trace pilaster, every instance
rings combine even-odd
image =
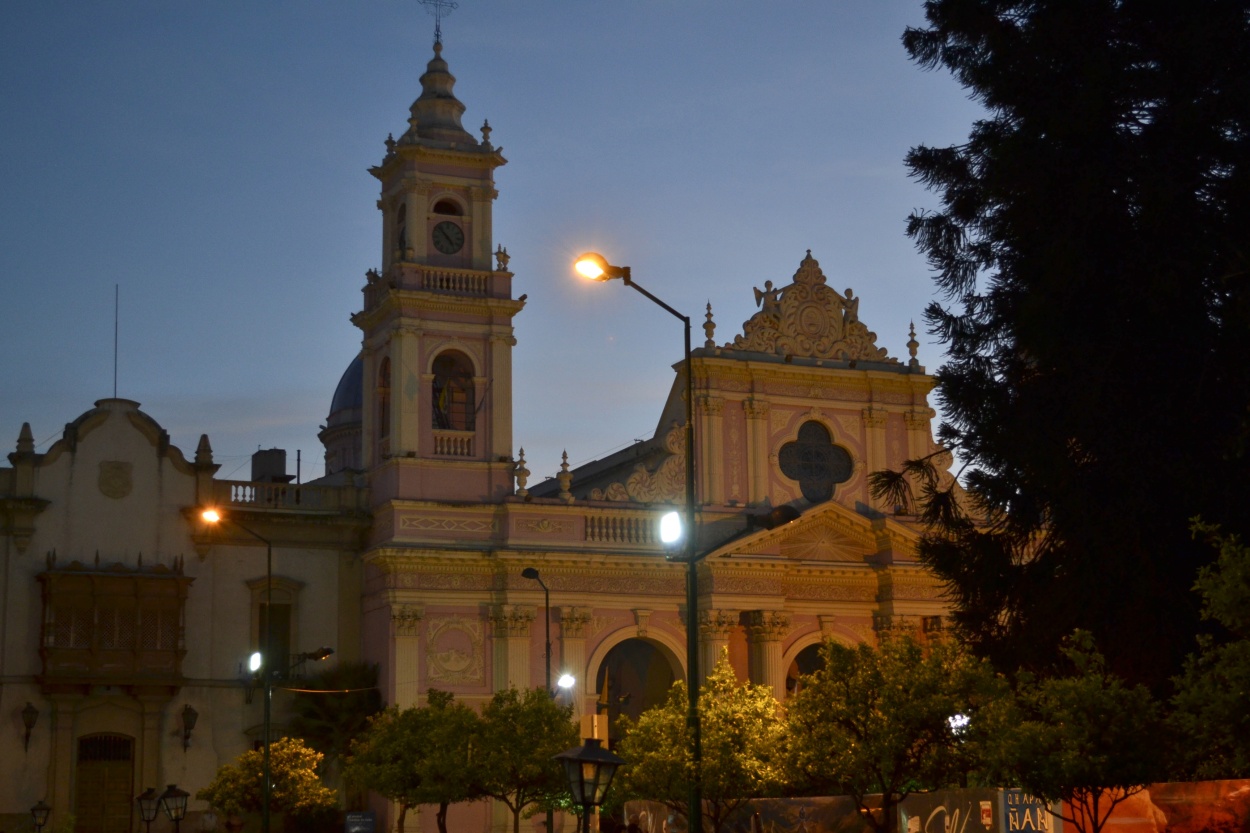
[[[575,717],[580,716],[585,710],[585,699],[588,688],[587,675],[592,672],[586,667],[586,654],[585,641],[587,626],[591,618],[591,610],[587,607],[560,607],[559,612],[560,644],[560,664],[556,674],[567,672],[574,677],[575,683],[570,693]]]
[[[768,475],[770,452],[768,437],[768,416],[770,409],[770,402],[753,398],[742,401],[747,421],[747,455],[749,471],[749,501],[753,504],[762,502],[768,498]]]
[[[417,705],[421,696],[420,673],[420,624],[423,617],[423,609],[418,606],[399,605],[391,608],[393,658],[393,704],[402,709]]]
[[[493,644],[493,682],[495,692],[513,686],[519,689],[531,688],[530,655],[530,627],[535,617],[536,609],[533,605],[504,604],[493,606],[491,613]]]
[[[702,486],[700,492],[705,503],[716,505],[723,505],[725,501],[725,490],[723,465],[724,457],[724,445],[723,414],[725,402],[723,398],[703,394],[696,400],[698,411],[701,418],[697,423],[700,427],[700,457],[697,468]]]
[[[886,452],[886,412],[881,408],[874,407],[870,405],[862,410],[862,420],[865,435],[867,454],[866,466],[868,473],[879,471],[887,467],[888,463]],[[880,508],[879,501],[869,495],[870,504],[875,508]]]

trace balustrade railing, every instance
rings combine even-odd
[[[360,510],[365,508],[362,490],[349,486],[331,486],[219,480],[214,482],[217,500],[220,504],[257,508],[320,511]]]
[[[474,439],[475,433],[471,431],[433,430],[434,444],[434,453],[439,456],[470,457],[474,456]]]
[[[427,290],[482,296],[487,295],[489,290],[488,276],[481,273],[464,270],[438,269],[423,268],[422,273],[422,287]]]
[[[660,543],[658,532],[658,515],[632,513],[627,515],[623,514],[594,514],[586,516],[586,538],[587,542],[622,544],[655,545]]]

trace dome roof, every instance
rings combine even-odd
[[[347,367],[336,388],[330,408],[327,425],[341,424],[345,422],[360,422],[363,397],[363,359],[359,353]]]

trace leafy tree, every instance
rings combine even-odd
[[[478,778],[473,744],[480,731],[480,719],[476,713],[464,704],[455,702],[452,694],[431,689],[428,694],[428,704],[424,710],[426,715],[425,750],[416,767],[421,786],[418,793],[419,803],[437,804],[439,808],[436,817],[440,833],[447,833],[446,820],[449,805],[478,798]]]
[[[1232,483],[1246,482],[1250,460],[1244,453],[1250,386],[1250,256],[1250,20],[1244,0],[1156,3],[1127,0],[927,0],[927,27],[907,29],[902,43],[920,67],[947,67],[987,111],[961,146],[914,148],[906,160],[914,176],[941,196],[940,211],[913,213],[906,230],[929,260],[945,302],[930,304],[925,317],[949,356],[937,375],[945,418],[938,438],[969,467],[966,482],[988,524],[978,527],[961,520],[934,528],[921,547],[921,558],[950,585],[957,624],[976,651],[1008,669],[1021,662],[1039,671],[1055,660],[1063,637],[1078,627],[1092,632],[1112,668],[1130,680],[1160,686],[1180,667],[1198,623],[1197,605],[1187,591],[1207,554],[1188,535],[1188,518],[1198,514],[1243,533],[1250,520]]]
[[[345,770],[345,779],[370,789],[399,804],[398,830],[402,833],[406,814],[412,807],[423,804],[438,804],[437,822],[441,833],[446,833],[446,819],[449,805],[476,798],[475,783],[477,775],[472,758],[473,745],[479,730],[479,718],[473,710],[455,700],[452,694],[430,688],[426,705],[402,710],[392,707],[374,716],[367,729],[354,743]]]
[[[352,740],[365,730],[371,717],[381,709],[381,696],[378,687],[378,668],[376,664],[360,662],[342,662],[293,685],[292,717],[288,725],[291,734],[306,741],[308,745],[324,755],[323,766],[332,770],[337,768],[349,753]]]
[[[1235,536],[1220,535],[1216,528],[1199,524],[1195,531],[1218,548],[1217,562],[1200,571],[1196,587],[1204,601],[1203,613],[1224,627],[1235,638],[1221,645],[1208,635],[1200,636],[1198,653],[1190,657],[1178,682],[1172,718],[1180,736],[1188,738],[1183,750],[1187,753],[1180,776],[1204,780],[1250,777],[1250,594],[1250,549]]]
[[[983,660],[976,659],[952,641],[925,646],[906,633],[886,638],[879,648],[863,644],[851,648],[829,640],[822,649],[824,667],[808,677],[788,707],[787,768],[793,788],[804,794],[846,794],[856,801],[866,821],[879,833],[894,831],[897,804],[914,791],[962,785],[969,771],[977,768],[983,737],[992,723],[981,717],[1006,695],[1006,685]],[[867,797],[881,793],[879,814]]]
[[[323,756],[294,738],[282,738],[270,745],[270,761],[271,783],[270,806],[273,813],[284,813],[288,822],[295,823],[321,818],[338,807],[336,793],[321,782],[317,772]],[[250,812],[261,812],[263,803],[263,750],[252,750],[241,754],[234,762],[222,765],[211,783],[196,793],[196,799],[205,801],[225,815],[240,815]]]
[[[1159,705],[1143,685],[1131,686],[1109,671],[1105,660],[1095,649],[1090,634],[1077,631],[1062,650],[1070,665],[1069,673],[1039,679],[1026,672],[1018,679],[1016,700],[1008,706],[1001,723],[994,766],[998,773],[1041,800],[1066,802],[1072,813],[1061,817],[1082,833],[1100,833],[1116,806],[1152,782],[1165,777],[1172,748]]]
[[[774,794],[781,786],[780,757],[784,724],[777,703],[767,686],[739,683],[724,651],[701,688],[699,702],[702,759],[701,764],[704,816],[717,833],[750,798]],[[636,724],[622,718],[622,738],[616,750],[626,761],[613,784],[616,797],[660,800],[673,812],[685,818],[693,771],[687,722],[688,696],[684,681],[675,682],[665,703],[642,714]]]
[[[563,771],[553,756],[578,744],[578,731],[571,721],[572,706],[560,707],[544,689],[519,690],[511,687],[496,693],[482,711],[479,732],[473,754],[477,780],[476,789],[483,795],[497,799],[506,805],[513,814],[513,832],[519,833],[521,813],[532,805],[554,804],[556,796],[568,790]]]

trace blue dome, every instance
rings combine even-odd
[[[335,421],[335,416],[345,412],[356,411],[349,417],[354,417],[354,421],[359,421],[363,398],[363,361],[362,356],[358,354],[349,365],[343,374],[336,388],[331,404],[328,421],[332,425]]]

